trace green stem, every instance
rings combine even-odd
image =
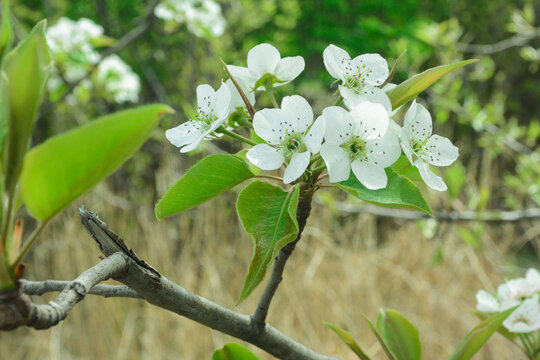
[[[339,95],[334,104],[334,106],[338,106],[342,103],[343,99],[344,98],[340,95]]]
[[[317,161],[321,159],[321,155],[320,154],[315,156],[311,159],[311,160],[308,166],[308,168]]]
[[[325,169],[326,169],[326,165],[324,164],[320,166],[315,168],[315,169],[312,170],[312,173],[315,174],[316,174],[321,171]]]
[[[7,244],[7,240],[10,224],[13,207],[14,199],[15,195],[13,191],[11,194],[9,194],[7,207],[4,220],[2,223],[3,226],[0,241],[0,253],[3,253],[5,250],[5,245]]]
[[[266,175],[256,175],[253,177],[258,178],[265,178],[275,180],[282,182],[283,180],[284,179],[276,176]]]
[[[528,342],[527,334],[519,334],[519,336],[520,338],[528,358],[534,360],[536,360],[532,358],[533,351],[532,347],[529,341]]]
[[[275,108],[280,108],[275,97],[274,93],[274,89],[272,85],[268,85],[270,86],[266,86],[265,89],[272,103]]]
[[[17,264],[20,263],[25,256],[28,252],[30,248],[37,238],[48,222],[48,218],[47,220],[39,222],[37,226],[34,230],[30,235],[26,242],[25,242],[16,258],[14,260],[12,264],[10,264],[11,268],[14,269]]]
[[[257,145],[257,143],[253,141],[238,134],[228,130],[223,127],[219,128],[216,132],[220,132],[245,143],[253,146]]]

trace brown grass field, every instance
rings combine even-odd
[[[513,224],[488,226],[483,236],[481,249],[473,249],[456,234],[456,224],[444,225],[436,241],[426,239],[415,222],[377,218],[371,215],[344,215],[321,205],[315,205],[302,239],[286,267],[284,278],[270,309],[269,322],[298,341],[320,352],[346,359],[355,359],[354,354],[322,323],[328,321],[349,330],[373,359],[386,359],[380,347],[363,319],[363,314],[374,320],[380,307],[397,309],[416,325],[420,333],[424,359],[445,359],[478,320],[470,311],[476,305],[475,292],[481,288],[492,291],[505,279],[511,249],[522,235]],[[233,207],[236,194],[229,193],[176,217],[160,222],[154,219],[152,205],[133,207],[124,210],[109,203],[113,199],[102,185],[57,217],[43,234],[28,259],[26,278],[38,280],[53,279],[73,279],[83,270],[97,263],[99,252],[79,221],[76,209],[82,204],[95,211],[144,259],[173,281],[218,303],[244,313],[251,313],[261,292],[262,286],[243,303],[236,305],[252,250],[250,240],[241,228]],[[210,359],[213,351],[234,339],[138,300],[128,299],[109,299],[88,295],[60,325],[46,331],[37,331],[24,328],[0,334],[1,359],[43,359]],[[496,333],[474,359],[524,359],[518,348]],[[442,262],[430,267],[430,260],[441,243],[444,248]],[[179,174],[164,172],[160,192]],[[252,351],[263,360],[273,358],[250,345]],[[54,293],[42,298],[33,298],[38,303],[53,299]]]

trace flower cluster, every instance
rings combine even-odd
[[[81,18],[77,22],[67,18],[61,18],[55,25],[48,28],[47,33],[47,40],[56,63],[56,72],[47,83],[52,98],[58,97],[66,89],[64,81],[75,82],[85,77],[92,68],[97,64],[97,70],[93,76],[82,81],[74,90],[75,97],[68,98],[71,102],[79,102],[84,100],[85,96],[93,90],[98,90],[102,96],[110,101],[121,103],[129,101],[137,102],[140,89],[140,81],[138,75],[116,55],[109,56],[99,63],[101,56],[96,48],[102,45],[109,44],[112,40],[104,36],[104,28],[85,18]]]
[[[511,332],[516,333],[530,333],[540,329],[540,304],[539,300],[540,292],[540,273],[536,270],[531,268],[527,272],[524,278],[509,280],[498,286],[496,295],[493,295],[481,289],[476,295],[477,303],[477,309],[484,313],[496,313],[504,311],[518,305],[517,309],[510,314],[503,323],[503,326]]]
[[[324,64],[330,75],[337,80],[340,97],[337,103],[343,102],[344,106],[328,106],[316,119],[307,100],[298,95],[283,97],[280,107],[274,98],[273,88],[292,82],[304,69],[305,63],[301,56],[282,58],[278,50],[270,44],[259,44],[248,52],[247,67],[227,65],[227,70],[240,85],[250,104],[255,104],[255,91],[267,91],[276,108],[259,110],[254,114],[251,126],[258,137],[257,142],[247,153],[246,157],[253,164],[263,170],[276,170],[286,165],[283,180],[286,184],[294,182],[307,173],[314,174],[326,167],[330,183],[342,182],[353,176],[365,187],[372,190],[386,188],[388,180],[385,169],[394,164],[402,153],[417,170],[427,185],[436,190],[443,191],[447,189],[443,180],[431,171],[430,166],[448,166],[458,158],[458,149],[446,138],[432,134],[432,119],[426,108],[413,101],[405,115],[402,128],[391,118],[394,114],[391,102],[385,91],[388,81],[389,72],[386,60],[377,54],[364,54],[351,59],[347,52],[334,45],[329,45],[323,52]],[[221,135],[229,112],[243,105],[238,91],[229,80],[228,92],[220,90],[214,94],[209,85],[203,85],[209,92],[203,99],[198,91],[199,114],[197,118],[167,131],[167,138],[183,152],[193,150],[204,140]]]
[[[164,20],[167,31],[173,31],[179,25],[185,23],[189,31],[199,37],[218,37],[223,35],[225,29],[226,21],[222,14],[220,5],[213,0],[162,0],[156,7],[154,12],[155,16]]]

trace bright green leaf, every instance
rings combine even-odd
[[[449,358],[449,360],[468,360],[484,345],[494,332],[498,331],[504,321],[517,307],[516,306],[505,311],[493,315],[487,318],[469,332]]]
[[[386,188],[377,190],[370,190],[363,186],[352,173],[348,180],[338,183],[337,186],[343,190],[362,200],[382,206],[410,208],[432,215],[431,210],[418,189],[411,181],[404,177],[398,175],[390,168],[385,169],[388,178],[388,182]]]
[[[390,168],[398,175],[405,177],[410,180],[414,182],[418,182],[422,183],[424,182],[417,168],[409,162],[408,158],[402,153],[398,159]]]
[[[252,240],[254,250],[239,302],[247,298],[263,279],[273,260],[281,248],[295,239],[299,230],[296,214],[299,198],[299,187],[295,186],[289,193],[280,188],[263,181],[255,181],[247,186],[239,195],[237,203],[237,211],[243,225]]]
[[[385,354],[389,360],[402,360],[400,359],[396,359],[395,357],[390,350],[388,346],[385,342],[381,335],[370,320],[364,315],[363,316],[364,318],[368,324],[371,330],[377,339],[383,350]]]
[[[0,71],[0,170],[4,169],[3,168],[4,150],[5,139],[7,134],[8,129],[9,111],[9,95],[8,82],[7,77],[3,71]]]
[[[12,29],[9,0],[3,0],[2,17],[0,27],[0,63],[6,53],[10,50],[12,44],[13,38],[13,29]]]
[[[48,47],[45,36],[46,21],[44,20],[37,24],[27,37],[12,51],[5,57],[2,68],[7,76],[10,108],[9,112],[10,116],[4,156],[5,192],[12,193],[17,183],[23,164],[23,159],[28,147],[36,116],[44,94],[46,81],[53,66],[53,60]]]
[[[25,158],[23,173],[21,177],[22,195],[28,209],[35,217],[41,220],[48,219],[67,206],[79,196],[113,172],[123,163],[141,146],[158,122],[162,114],[174,112],[167,105],[148,105],[115,113],[102,117],[75,129],[51,138],[29,151]]]
[[[384,310],[382,308],[376,320],[376,326],[383,339],[397,359],[402,360],[421,360],[421,346],[418,331],[405,317],[395,310]]]
[[[216,350],[212,356],[212,360],[259,360],[253,353],[243,346],[239,344],[235,343],[228,343],[221,349]]]
[[[325,325],[326,325],[337,334],[340,338],[358,357],[363,360],[370,360],[370,359],[361,348],[349,332],[346,331],[333,324],[326,322]]]
[[[432,84],[448,73],[465,65],[479,61],[476,59],[472,59],[470,60],[461,61],[453,64],[444,65],[429,69],[408,79],[394,88],[386,92],[391,101],[393,110],[407,102],[415,98],[420,93]]]
[[[246,180],[255,175],[249,169],[245,161],[236,155],[216,154],[206,157],[191,167],[166,193],[156,206],[155,213],[158,219],[173,215],[201,204]]]
[[[513,341],[518,337],[518,333],[513,333],[511,332],[503,326],[502,326],[496,331],[511,341]],[[483,321],[488,318],[491,315],[480,311],[476,309],[471,310],[479,319]]]

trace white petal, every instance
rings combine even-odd
[[[350,175],[351,168],[351,164],[349,156],[340,146],[336,146],[325,142],[321,147],[320,153],[322,157],[326,164],[329,177],[329,181],[333,183],[343,181],[348,179]]]
[[[390,119],[389,125],[388,129],[395,134],[399,138],[401,137],[402,129],[393,119]]]
[[[398,137],[389,130],[381,139],[374,139],[366,140],[366,149],[369,163],[383,168],[387,167],[395,163],[401,154],[401,148]]]
[[[279,124],[283,123],[285,116],[284,112],[280,109],[270,109],[266,108],[255,113],[253,121],[254,130],[258,136],[259,136],[270,144],[275,145],[279,144],[285,135],[285,127]]]
[[[284,174],[283,181],[286,185],[297,179],[303,174],[307,167],[309,163],[310,159],[310,153],[311,152],[307,151],[302,153],[294,153],[291,158],[290,162],[286,169]]]
[[[203,137],[201,132],[193,121],[188,121],[174,128],[168,129],[165,133],[167,139],[175,146],[180,147],[196,142],[200,142]]]
[[[253,164],[263,170],[274,170],[280,168],[284,161],[285,160],[283,152],[272,147],[266,144],[258,144],[249,150],[246,155],[247,159]]]
[[[294,57],[287,57],[280,60],[275,70],[275,74],[280,82],[274,84],[274,88],[275,87],[286,84],[293,80],[303,71],[305,67],[305,63],[304,59],[300,56],[296,56]]]
[[[206,114],[211,114],[215,100],[216,95],[214,89],[210,85],[206,84],[202,84],[197,87],[196,93],[197,91],[197,98],[198,110]]]
[[[337,145],[341,145],[344,141],[348,139],[351,134],[354,127],[354,121],[349,112],[342,108],[335,106],[324,108],[323,115],[325,123],[325,131],[324,138],[327,143]]]
[[[217,91],[215,95],[215,103],[213,106],[214,114],[220,119],[225,119],[229,115],[230,111],[231,94],[228,86],[224,83],[222,83],[220,88]]]
[[[458,148],[452,144],[450,140],[444,137],[438,135],[434,135],[429,138],[425,148],[429,153],[424,159],[429,163],[438,166],[448,166],[454,162],[458,157]]]
[[[385,109],[389,115],[392,113],[392,108],[391,101],[383,90],[376,87],[371,87],[364,88],[361,93],[357,93],[352,89],[341,85],[339,86],[340,94],[343,96],[345,105],[350,109],[362,102],[369,102],[381,104]]]
[[[387,78],[389,74],[389,71],[387,61],[383,57],[378,54],[365,54],[355,57],[353,62],[360,62],[361,66],[365,66],[365,68],[369,69],[367,74],[365,78],[366,83],[375,86],[381,85]]]
[[[311,107],[305,98],[301,96],[297,95],[293,95],[284,97],[281,104],[281,108],[289,117],[292,121],[294,131],[300,132],[304,133],[309,127],[313,121],[313,112]]]
[[[253,89],[257,80],[258,80],[257,76],[247,68],[233,65],[227,65],[227,68],[232,76],[237,80],[241,80],[245,82],[247,86],[251,89]]]
[[[536,269],[532,268],[527,271],[525,279],[530,283],[533,289],[533,291],[540,291],[540,274]]]
[[[230,106],[231,110],[238,108],[246,108],[245,104],[238,90],[230,78],[226,82],[227,85],[231,94],[231,101]],[[247,85],[243,80],[235,78],[239,85],[242,90],[247,97],[251,105],[255,105],[255,95],[253,91]]]
[[[506,318],[503,324],[509,331],[516,333],[528,333],[540,329],[540,304],[537,298],[530,298],[523,301],[523,303],[511,314]]]
[[[319,116],[314,123],[304,138],[304,143],[307,147],[310,152],[314,154],[319,152],[325,131],[325,122],[323,116]]]
[[[403,130],[404,134],[408,139],[418,141],[422,141],[430,137],[432,132],[432,121],[431,116],[428,111],[425,107],[419,104],[414,100],[407,112],[404,119],[404,123]]]
[[[387,177],[384,168],[364,162],[358,159],[351,163],[352,170],[358,180],[367,188],[373,190],[381,189],[386,187],[387,183]]]
[[[359,120],[359,124],[358,129],[355,129],[355,134],[364,139],[374,139],[381,138],[387,131],[389,123],[389,118],[387,112],[382,105],[376,103],[366,102],[362,102],[354,107],[351,111],[351,116]]]
[[[403,152],[406,156],[410,163],[413,164],[413,155],[414,151],[410,144],[410,140],[409,140],[403,135],[400,141],[402,148]]]
[[[476,293],[477,304],[476,308],[480,311],[490,313],[495,312],[499,312],[500,310],[499,304],[496,298],[491,294],[483,290],[481,290]]]
[[[324,50],[323,55],[324,64],[327,70],[333,78],[337,79],[344,80],[345,71],[344,62],[348,62],[350,59],[350,57],[346,51],[332,44]]]
[[[278,50],[273,46],[267,43],[263,43],[256,46],[251,49],[248,53],[247,61],[248,65],[248,68],[256,74],[257,80],[265,74],[268,73],[274,74],[276,67],[280,60],[280,54]]]
[[[439,191],[446,191],[447,187],[442,178],[436,175],[429,169],[429,165],[421,159],[417,159],[413,165],[417,167],[422,178],[427,185],[433,189]]]

